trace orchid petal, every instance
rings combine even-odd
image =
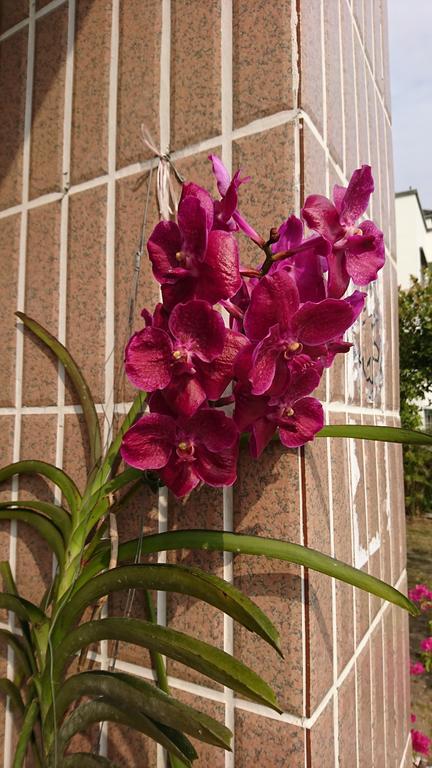
[[[362,236],[354,236],[348,239],[346,254],[346,265],[347,271],[357,285],[367,285],[372,281],[377,279],[378,272],[383,266],[385,262],[385,252],[383,236],[382,232],[370,221],[366,221],[361,224]]]
[[[324,415],[322,406],[320,402],[314,398],[310,397],[305,397],[298,401],[293,405],[294,415],[288,419],[296,431],[289,430],[289,427],[279,426],[279,434],[282,444],[289,448],[294,447],[298,447],[313,439],[314,435],[321,430],[324,424]]]
[[[210,450],[204,445],[200,445],[196,450],[196,456],[195,469],[202,481],[211,486],[216,487],[229,486],[233,485],[237,478],[238,439],[233,446],[214,452]]]
[[[302,209],[302,216],[309,228],[317,232],[327,239],[332,244],[343,235],[343,230],[340,223],[337,209],[327,198],[321,195],[312,195],[308,196]]]
[[[191,492],[200,482],[200,478],[196,471],[195,462],[186,462],[179,459],[174,452],[170,460],[167,464],[160,472],[160,476],[162,481],[174,494],[178,498],[182,498]]]
[[[257,420],[253,426],[250,441],[250,452],[253,458],[258,459],[269,443],[275,432],[276,428],[276,423],[265,418]]]
[[[237,242],[231,233],[217,230],[213,230],[209,235],[207,251],[205,261],[199,265],[200,271],[196,292],[196,296],[214,304],[223,299],[228,299],[238,291],[242,283],[239,267],[239,255]]]
[[[223,411],[212,408],[202,408],[187,422],[187,430],[193,442],[197,444],[204,445],[211,451],[217,452],[227,448],[231,448],[236,442],[238,438],[238,431],[233,419],[225,415]]]
[[[125,433],[120,451],[123,459],[129,465],[142,470],[153,469],[160,469],[166,465],[171,455],[176,435],[175,421],[168,416],[155,413],[148,413],[143,416]]]
[[[216,179],[217,187],[220,194],[223,197],[226,193],[230,183],[230,176],[228,172],[220,158],[217,155],[211,154],[208,157],[212,164],[212,170],[214,175]]]
[[[159,328],[148,327],[132,335],[127,345],[125,352],[125,371],[132,384],[138,388],[147,391],[152,391],[166,387],[170,382],[172,374],[172,343],[167,333]]]
[[[184,252],[189,256],[194,256],[200,260],[204,257],[207,244],[207,212],[197,197],[189,195],[184,197],[179,206],[178,213],[178,222],[182,237],[182,246],[180,250]]]
[[[208,302],[201,300],[192,300],[184,304],[179,304],[173,309],[169,321],[169,329],[174,337],[191,352],[203,361],[210,362],[223,352],[226,330],[222,317],[219,312],[215,311]]]
[[[205,212],[206,216],[206,226],[208,231],[210,231],[213,225],[213,200],[209,192],[195,183],[190,182],[183,184],[180,206],[184,198],[191,197],[196,198]]]
[[[278,344],[279,338],[279,331],[278,326],[274,326],[269,333],[257,346],[253,355],[253,363],[251,371],[249,375],[249,379],[252,384],[252,393],[258,395],[265,393],[271,386],[275,377],[277,360],[283,351]]]
[[[231,330],[226,329],[225,341],[222,353],[210,363],[203,363],[199,364],[199,378],[209,400],[218,400],[223,393],[233,377],[233,373],[234,365],[241,350],[249,346],[249,343],[244,336]]]
[[[374,190],[374,183],[370,166],[364,164],[361,168],[356,170],[352,175],[342,202],[340,218],[342,224],[346,226],[353,226],[356,222],[364,213],[368,206],[370,197]]]
[[[163,221],[158,223],[152,233],[148,241],[147,246],[150,260],[152,264],[153,272],[156,279],[160,284],[168,281],[170,272],[179,266],[176,255],[181,249],[182,242],[180,230],[178,226],[175,222],[167,221]]]
[[[263,277],[252,291],[249,307],[244,318],[244,325],[246,333],[251,340],[262,340],[267,334],[272,326],[279,324],[281,328],[288,328],[299,305],[299,294],[293,278],[284,270],[280,270],[269,276]]]
[[[349,284],[350,279],[346,267],[346,259],[345,252],[341,250],[333,251],[328,255],[329,278],[328,279],[328,297],[339,299],[345,292]]]
[[[307,302],[300,308],[295,317],[295,325],[299,341],[312,346],[325,343],[341,336],[352,324],[354,320],[354,311],[351,305],[343,300],[334,299],[330,298],[317,303]]]
[[[340,215],[342,207],[343,202],[347,189],[346,187],[335,184],[333,188],[333,201],[336,208]]]
[[[167,387],[163,391],[163,395],[169,404],[170,408],[178,414],[182,416],[191,417],[206,400],[206,393],[203,388],[197,377],[186,373],[175,377]]]

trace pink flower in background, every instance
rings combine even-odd
[[[425,669],[424,665],[420,662],[416,662],[414,663],[410,663],[410,674],[414,676],[418,676],[424,674],[426,670]]]
[[[415,714],[411,713],[410,718],[411,723],[415,723],[417,718]]]
[[[308,227],[323,236],[333,246],[328,258],[329,272],[328,295],[338,298],[342,296],[347,289],[350,278],[358,285],[364,286],[377,278],[377,274],[384,264],[385,258],[383,235],[373,222],[368,220],[358,224],[358,220],[366,211],[374,185],[370,166],[364,165],[354,172],[347,188],[335,185],[332,202],[322,195],[310,195],[306,200],[302,210],[302,215]]]
[[[409,598],[414,602],[420,603],[424,601],[432,601],[432,591],[424,584],[417,584],[415,587],[410,589],[408,593]]]
[[[413,729],[411,729],[412,746],[413,750],[419,754],[422,754],[428,757],[431,743],[431,739],[427,735],[420,731]]]
[[[236,469],[238,450],[238,431],[234,422],[221,411],[214,409],[202,408],[187,420],[175,419],[166,414],[154,413],[145,414],[128,430],[123,439],[121,454],[123,458],[129,465],[142,470],[157,469],[163,482],[179,497],[189,494],[201,481],[215,487],[234,484],[236,477]]]
[[[420,642],[420,647],[423,652],[428,653],[432,653],[432,636],[425,638]]]

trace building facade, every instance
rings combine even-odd
[[[396,193],[395,205],[396,215],[396,238],[398,283],[404,289],[409,288],[411,275],[421,281],[423,272],[426,266],[432,262],[432,212],[422,208],[417,190],[411,189],[407,191]]]
[[[242,188],[242,212],[264,233],[299,208],[309,192],[329,194],[334,183],[343,184],[361,163],[372,164],[376,187],[369,212],[385,234],[387,263],[377,283],[371,287],[364,312],[352,334],[353,350],[332,368],[319,391],[329,423],[398,424],[397,278],[386,0],[25,0],[2,0],[0,15],[0,99],[5,108],[0,126],[0,267],[2,364],[0,368],[1,464],[31,456],[54,462],[81,481],[87,452],[81,436],[82,416],[73,393],[54,364],[15,324],[14,310],[25,310],[66,343],[85,373],[95,397],[106,437],[133,394],[122,372],[122,351],[130,330],[129,317],[143,218],[147,236],[158,219],[155,190],[156,160],[140,138],[143,122],[163,152],[169,148],[180,173],[202,185],[213,185],[207,155],[218,152],[230,169],[240,166],[255,182]],[[406,615],[372,597],[313,572],[247,557],[230,559],[215,554],[193,558],[185,553],[182,562],[197,562],[243,587],[279,627],[285,659],[274,658],[265,646],[212,610],[183,597],[158,600],[158,620],[208,639],[253,666],[274,687],[285,712],[279,717],[168,661],[172,691],[227,723],[234,732],[234,750],[228,755],[212,747],[199,747],[199,765],[215,768],[353,768],[408,768],[411,764],[409,726],[408,634]],[[401,452],[397,445],[320,440],[298,452],[272,446],[257,464],[242,456],[238,482],[232,491],[204,489],[185,504],[144,492],[118,521],[121,538],[170,527],[214,527],[281,537],[315,547],[406,589],[404,512]],[[41,542],[23,525],[1,523],[1,558],[9,561],[21,590],[30,600],[39,600],[52,565]],[[165,766],[163,753],[143,737],[111,724],[104,732],[99,747],[116,765],[140,768]],[[141,259],[134,327],[140,327],[139,310],[158,298],[145,253]],[[149,659],[141,650],[122,644],[116,666],[149,677]],[[11,767],[11,749],[17,737],[9,709],[0,718],[5,768]],[[12,494],[52,499],[52,489],[38,482],[13,482]],[[113,648],[105,642],[98,650],[95,663],[106,667]],[[12,674],[13,659],[3,647],[2,674]],[[143,600],[137,593],[133,614],[143,616]],[[84,749],[94,749],[94,734],[83,738]],[[125,602],[108,607],[121,612]]]

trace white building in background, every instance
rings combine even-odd
[[[432,210],[427,210],[422,208],[417,190],[409,189],[408,191],[396,193],[395,207],[396,211],[396,235],[398,283],[404,290],[410,287],[412,275],[422,281],[423,270],[428,264],[432,264]],[[423,410],[423,425],[426,430],[432,432],[432,391],[426,399],[418,404]]]
[[[432,262],[432,210],[426,210],[422,208],[417,190],[412,189],[396,194],[396,237],[398,284],[405,289],[409,287],[411,274],[421,280],[422,271],[427,264]]]

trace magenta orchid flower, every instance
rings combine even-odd
[[[171,221],[162,221],[157,224],[151,235],[147,245],[154,276],[162,286],[162,293],[165,306],[170,310],[177,304],[194,298],[206,300],[212,305],[223,299],[228,299],[237,292],[241,284],[238,248],[235,238],[228,232],[211,229],[212,215],[203,202],[204,196],[208,194],[202,189],[203,195],[199,196],[196,188],[181,199],[178,214],[178,223]]]
[[[410,663],[410,664],[410,675],[415,676],[419,676],[425,673],[425,670],[426,672],[424,665],[420,662]]]
[[[420,646],[421,650],[426,653],[432,653],[432,636],[425,638],[421,641]]]
[[[295,355],[300,353],[305,345],[308,349],[319,348],[334,340],[339,340],[341,336],[353,323],[356,318],[358,309],[357,300],[354,307],[349,301],[329,298],[316,303],[306,302],[301,306],[297,287],[292,277],[284,270],[279,270],[272,275],[262,278],[252,292],[250,304],[244,318],[244,328],[249,339],[257,344],[251,358],[251,367],[249,378],[254,394],[262,394],[269,390],[276,376],[280,376],[288,361]]]
[[[251,431],[250,450],[253,457],[258,458],[277,430],[282,444],[288,447],[298,447],[313,439],[314,435],[324,426],[323,408],[317,399],[307,396],[319,385],[321,370],[303,354],[296,359],[292,360],[284,392],[270,397],[265,395],[255,396],[249,383],[239,383],[235,389],[235,408],[233,417],[240,431]]]
[[[238,431],[234,422],[222,412],[215,409],[203,408],[196,412],[194,416],[186,420],[176,420],[167,414],[151,413],[145,414],[132,426],[124,436],[121,451],[122,458],[131,466],[143,470],[158,470],[163,483],[179,498],[189,494],[199,483],[203,482],[214,487],[230,486],[235,482],[238,451]]]
[[[431,745],[431,740],[427,735],[420,731],[411,728],[412,747],[414,752],[425,755],[427,757],[429,753]]]
[[[280,269],[288,270],[296,282],[301,302],[322,300],[327,297],[324,273],[328,268],[327,258],[331,250],[330,244],[321,235],[303,239],[303,223],[295,215],[291,215],[279,228],[278,232],[279,236],[278,240],[272,245],[271,249],[274,255],[292,251],[288,258],[277,259],[268,273],[272,274]]]
[[[201,300],[192,300],[174,307],[165,329],[155,326],[154,322],[161,314],[153,316],[153,324],[134,334],[127,345],[125,353],[125,368],[127,376],[136,387],[148,392],[164,390],[166,399],[177,413],[189,417],[202,405],[207,398],[216,400],[220,397],[231,379],[234,360],[241,347],[247,343],[243,336],[225,328],[221,314],[214,310],[208,302]]]
[[[246,177],[240,178],[240,169],[236,172],[231,180],[228,172],[224,165],[218,156],[211,154],[208,159],[212,162],[212,168],[216,181],[221,200],[214,203],[214,208],[215,218],[213,226],[218,229],[233,231],[241,230],[250,238],[259,245],[264,245],[264,240],[249,224],[240,213],[237,208],[238,198],[238,189],[244,183],[250,180],[250,177]]]
[[[329,272],[328,295],[335,298],[341,298],[348,286],[351,277],[356,285],[364,286],[377,278],[377,274],[384,264],[385,258],[383,235],[373,222],[368,220],[358,224],[358,220],[366,211],[374,185],[370,166],[364,165],[354,172],[347,188],[335,185],[333,195],[333,203],[322,195],[309,195],[302,209],[302,216],[309,228],[319,233],[331,244],[332,249],[328,257]]]

